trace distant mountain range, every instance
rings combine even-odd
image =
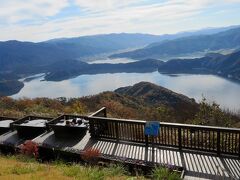
[[[12,73],[20,75],[27,75],[37,73],[45,72],[48,67],[58,62],[65,61],[69,61],[79,59],[82,57],[100,54],[102,53],[111,52],[118,50],[136,47],[141,47],[148,44],[153,42],[158,41],[159,37],[154,35],[140,34],[111,34],[107,35],[88,36],[76,38],[64,39],[57,39],[44,42],[36,43],[28,42],[12,41],[0,42],[0,73]]]
[[[225,49],[238,49],[240,46],[240,27],[225,31],[214,34],[208,35],[200,35],[192,36],[159,42],[151,44],[144,48],[122,53],[116,54],[109,56],[112,58],[120,57],[124,57],[136,59],[155,58],[161,59],[167,56],[176,56],[174,57],[201,52],[205,53]]]
[[[185,32],[169,35],[130,34],[125,33],[119,34],[112,34],[88,36],[79,37],[73,38],[69,38],[53,39],[48,41],[36,43],[28,42],[12,41],[0,42],[0,73],[11,73],[17,74],[22,76],[37,73],[45,72],[48,66],[56,63],[60,61],[73,60],[80,60],[84,57],[95,56],[104,53],[113,53],[116,51],[142,47],[147,46],[146,49],[151,49],[150,47],[154,45],[153,49],[160,43],[167,44],[166,40],[170,43],[176,41],[177,44],[172,47],[178,47],[178,41],[182,40],[176,38],[182,38],[188,36],[203,34],[211,34],[224,31],[233,28],[231,25],[231,27],[217,28],[206,29],[192,32]],[[238,38],[232,38],[235,40],[234,43],[230,42],[228,47],[235,47],[238,42]],[[180,52],[181,48],[175,50]],[[144,56],[141,57],[145,60]],[[187,49],[188,47],[184,48]]]
[[[67,38],[53,39],[45,42],[54,45],[59,48],[69,52],[75,56],[73,57],[81,57],[90,56],[103,53],[112,53],[116,51],[132,48],[138,48],[149,45],[149,44],[157,42],[161,42],[167,40],[171,40],[184,37],[196,35],[208,35],[232,29],[240,26],[228,26],[230,27],[212,28],[208,28],[194,31],[186,32],[182,32],[175,34],[154,35],[148,34],[142,34],[138,33],[134,34],[125,33],[115,34],[109,34],[97,35],[77,37],[71,38]]]

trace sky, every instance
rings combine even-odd
[[[0,41],[11,40],[32,41],[37,42],[55,38],[68,37],[74,37],[88,35],[126,32],[127,33],[170,34],[185,31],[201,29],[209,27],[221,27],[240,24],[240,0],[0,0]]]

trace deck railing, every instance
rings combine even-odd
[[[13,124],[20,124],[27,120],[42,119],[48,120],[49,121],[53,119],[52,117],[37,116],[28,115],[30,116],[26,116],[22,118],[15,121],[14,122]]]
[[[107,117],[107,114],[106,107],[102,107],[102,108],[95,112],[90,115],[90,117],[95,117],[93,116],[100,117]]]
[[[234,128],[227,128],[206,126],[190,125],[186,124],[168,123],[160,122],[160,129],[159,134],[154,140],[154,144],[161,146],[176,147],[180,149],[186,149],[203,151],[214,152],[218,154],[227,154],[236,155],[240,156],[240,129]],[[88,118],[90,126],[90,132],[92,137],[97,138],[105,138],[126,141],[136,142],[141,143],[146,143],[147,145],[151,142],[151,138],[145,136],[144,131],[146,121],[137,120],[119,119],[103,117],[94,117],[92,116]]]

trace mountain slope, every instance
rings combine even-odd
[[[12,41],[9,41],[5,42],[0,42],[0,71],[3,72],[14,72],[15,74],[19,72],[20,73],[34,72],[36,71],[38,67],[44,66],[62,59],[71,57],[71,54],[70,54],[66,51],[53,46],[46,43],[38,43],[26,42]]]
[[[24,86],[23,82],[22,82],[15,80],[11,80],[9,81],[0,81],[0,97],[3,96],[10,96],[10,95],[18,93]]]
[[[151,44],[145,48],[123,53],[117,54],[111,56],[112,58],[119,57],[127,57],[135,59],[154,58],[160,58],[166,56],[174,56],[183,55],[200,52],[217,51],[215,50],[227,49],[238,48],[240,45],[240,28],[234,28],[236,29],[231,29],[226,31],[215,34],[209,35],[205,35],[193,36],[182,38]]]
[[[228,55],[212,54],[210,54],[202,58],[190,59],[181,59],[171,60],[161,64],[158,69],[160,73],[194,73],[192,74],[199,73],[216,74],[222,76],[232,78],[236,80],[240,81],[240,51],[238,51]]]
[[[160,86],[147,82],[141,82],[132,86],[124,87],[115,90],[115,92],[125,96],[133,97],[139,99],[148,104],[154,106],[165,106],[171,108],[176,114],[180,114],[185,117],[189,117],[193,114],[192,113],[196,111],[198,106],[194,99],[191,99],[186,96],[174,92],[170,90]]]

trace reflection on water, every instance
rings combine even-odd
[[[14,98],[23,97],[49,97],[53,98],[58,97],[77,97],[91,95],[104,91],[114,90],[120,87],[132,85],[141,81],[147,81],[152,82],[172,90],[179,93],[195,98],[197,100],[201,100],[203,95],[205,97],[210,101],[216,100],[215,101],[225,108],[229,108],[232,110],[236,110],[240,109],[240,84],[234,83],[225,79],[216,76],[210,75],[189,75],[171,76],[160,74],[157,71],[152,73],[123,73],[109,74],[87,75],[82,75],[72,79],[59,82],[55,82],[39,81],[43,78],[40,77],[29,82],[25,82],[24,88],[17,94],[13,96]]]

